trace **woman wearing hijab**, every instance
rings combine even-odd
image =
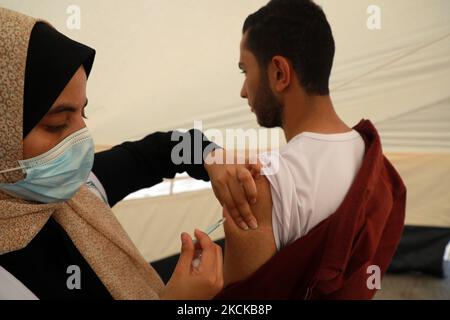
[[[219,292],[223,285],[221,248],[211,241],[207,235],[197,230],[195,234],[202,251],[201,263],[198,268],[191,267],[195,249],[191,237],[182,233],[182,252],[170,282],[165,286],[156,272],[142,257],[109,208],[132,192],[161,182],[163,178],[171,178],[178,172],[187,171],[192,177],[207,180],[208,176],[221,175],[226,168],[215,166],[206,171],[203,165],[174,165],[170,158],[172,148],[171,133],[156,133],[136,142],[127,142],[112,149],[94,155],[93,141],[84,123],[84,109],[87,105],[86,82],[92,67],[95,51],[62,35],[47,23],[0,7],[0,298],[39,299],[209,299]],[[70,270],[80,270],[81,288],[70,286]],[[230,193],[215,190],[216,194],[221,194],[225,202],[230,201]],[[88,178],[94,193],[85,185]],[[236,179],[228,181],[229,185],[239,183]],[[205,141],[203,149],[212,147]],[[244,196],[234,190],[233,196]],[[194,130],[185,134],[194,136]]]

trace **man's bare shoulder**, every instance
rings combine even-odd
[[[224,271],[225,283],[228,284],[244,279],[255,271],[273,256],[276,252],[275,240],[273,235],[272,218],[272,201],[270,184],[264,176],[260,176],[255,181],[258,190],[257,201],[251,208],[258,222],[258,229],[245,231],[236,226],[232,219],[227,219],[225,225],[226,245],[225,252]],[[224,212],[225,217],[228,214]]]

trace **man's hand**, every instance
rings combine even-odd
[[[205,168],[209,175],[212,185],[214,193],[221,205],[226,208],[234,222],[244,230],[248,230],[249,228],[256,229],[258,226],[257,221],[249,205],[256,203],[257,191],[254,179],[258,177],[260,173],[260,169],[258,165],[242,164],[227,164],[226,158],[227,158],[226,152],[222,149],[217,149],[210,154],[205,161]],[[227,163],[236,163],[234,157]]]

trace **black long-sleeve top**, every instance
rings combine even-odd
[[[6,254],[0,255],[0,265],[18,279],[40,299],[112,299],[111,295],[92,269],[80,253],[64,230],[54,219],[51,218],[32,241],[23,249]],[[171,158],[172,150],[181,141],[172,141],[172,132],[159,132],[151,134],[139,141],[131,142],[126,142],[111,149],[96,154],[92,171],[97,177],[105,189],[109,204],[111,208],[129,194],[141,189],[150,187],[161,182],[163,178],[173,178],[176,173],[186,172],[193,178],[205,180],[209,180],[207,173],[203,165],[203,156],[199,156],[198,151],[207,154],[217,146],[204,138],[203,134],[195,129],[182,134],[180,138],[188,139],[192,142],[189,156],[191,161],[185,164],[174,164]],[[72,265],[77,265],[81,271],[81,289],[74,289],[70,290],[67,286],[67,280],[71,273],[67,273],[67,268]],[[196,165],[194,160],[200,160]],[[186,155],[181,151],[180,156]]]
[[[196,157],[202,161],[198,164],[194,164],[195,150],[194,140],[202,148],[197,150],[206,153],[216,147],[214,144],[207,140],[201,132],[197,130],[192,130],[182,134],[179,141],[172,141],[171,136],[173,132],[160,132],[154,133],[139,141],[133,142],[126,142],[107,151],[102,152],[95,154],[95,160],[92,171],[100,181],[105,189],[108,199],[108,203],[112,207],[118,202],[131,193],[144,188],[147,188],[162,182],[163,178],[172,178],[178,173],[186,172],[193,178],[209,181],[209,177],[204,168],[203,163],[203,157]],[[175,165],[171,159],[172,151],[183,138],[194,143],[190,143],[190,163]],[[182,151],[180,157],[185,155]]]

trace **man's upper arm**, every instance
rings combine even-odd
[[[251,208],[258,222],[258,229],[245,231],[237,226],[230,217],[225,223],[225,248],[224,271],[225,285],[245,279],[271,258],[276,252],[276,246],[273,233],[272,220],[272,201],[270,185],[267,179],[263,175],[255,180],[258,192],[257,201]]]

